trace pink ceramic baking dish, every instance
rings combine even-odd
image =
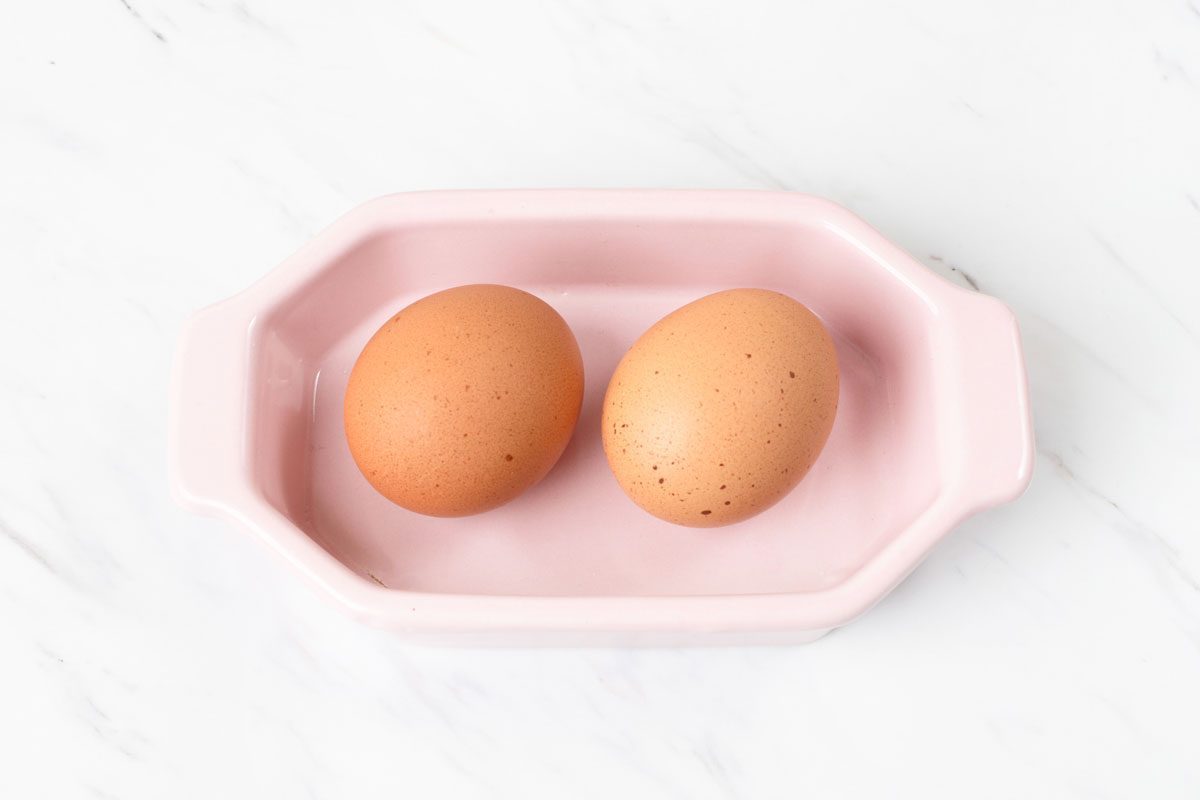
[[[1002,303],[941,280],[850,212],[821,198],[781,192],[544,190],[416,193],[383,197],[350,212],[251,288],[192,317],[181,336],[172,380],[169,455],[172,491],[185,506],[226,516],[260,537],[313,584],[360,618],[422,639],[468,643],[767,642],[810,640],[864,612],[908,574],[946,533],[971,513],[1016,497],[1030,480],[1034,448],[1024,366],[1015,318]],[[623,353],[651,323],[691,300],[730,286],[780,290],[806,304],[825,321],[836,339],[842,378],[839,412],[830,441],[809,476],[781,503],[747,522],[716,530],[676,527],[643,513],[623,495],[605,463],[599,430],[600,405],[609,377]],[[587,388],[579,426],[562,460],[541,484],[499,510],[459,519],[424,518],[392,505],[362,479],[343,440],[342,399],[349,370],[368,337],[394,312],[424,295],[456,284],[504,283],[536,293],[566,317],[585,358]]]

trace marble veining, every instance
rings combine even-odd
[[[681,0],[482,3],[287,3],[280,0],[61,0],[13,5],[0,28],[0,668],[0,797],[105,798],[216,797],[1081,797],[1193,798],[1200,794],[1200,269],[1200,7],[1195,0],[1106,0],[1086,5],[1011,2],[686,3]],[[964,522],[905,583],[861,620],[807,647],[687,650],[443,650],[415,647],[342,617],[243,532],[175,509],[164,483],[165,390],[175,332],[191,311],[243,288],[339,214],[370,197],[398,190],[530,186],[765,188],[814,192],[849,206],[950,281],[1003,298],[1021,319],[1040,443],[1034,483],[1022,500]]]

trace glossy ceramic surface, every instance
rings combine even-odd
[[[170,457],[173,489],[184,504],[230,517],[260,536],[317,585],[366,620],[427,637],[499,642],[616,640],[634,642],[806,640],[849,620],[886,594],[958,520],[1018,495],[1029,482],[1033,452],[1024,368],[1015,319],[999,301],[954,287],[931,273],[852,214],[825,200],[790,193],[658,191],[427,192],[385,197],[352,211],[248,291],[195,315],[181,338],[172,390]],[[842,374],[839,414],[828,444],[808,477],[782,502],[757,517],[725,529],[675,527],[643,513],[622,494],[605,463],[597,425],[607,378],[624,352],[654,321],[687,302],[722,288],[746,286],[776,289],[805,303],[822,318],[835,337]],[[342,399],[348,372],[363,344],[388,316],[417,298],[450,286],[481,282],[511,284],[544,298],[571,324],[585,357],[586,393],[578,429],[562,460],[541,484],[498,511],[453,520],[421,517],[394,506],[371,489],[352,463],[342,432]]]

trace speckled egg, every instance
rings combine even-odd
[[[549,305],[527,292],[500,285],[469,285],[438,292],[407,306],[382,326],[367,343],[350,373],[344,404],[345,430],[350,452],[365,478],[384,496],[407,509],[432,516],[460,516],[486,511],[508,502],[541,480],[564,452],[578,418],[584,387],[583,364],[577,343],[565,320]]]
[[[802,304],[784,294],[760,289],[735,289],[708,295],[675,311],[651,327],[622,358],[608,386],[602,413],[602,440],[611,469],[625,493],[644,510],[668,522],[697,527],[714,527],[742,521],[772,506],[794,488],[814,464],[832,430],[838,402],[839,376],[834,342],[819,319]]]

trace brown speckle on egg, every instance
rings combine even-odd
[[[610,466],[625,493],[645,510],[668,521],[690,526],[713,527],[740,521],[761,512],[785,496],[811,468],[832,429],[838,394],[837,360],[833,342],[820,320],[801,304],[784,295],[766,290],[739,289],[716,293],[681,308],[656,323],[630,349],[617,367],[604,401],[601,430]],[[671,502],[670,496],[642,484],[640,477],[664,464],[672,465],[672,479],[693,487]],[[659,372],[675,376],[673,380],[654,379]],[[712,452],[725,456],[713,466]],[[788,389],[778,386],[785,373]]]
[[[567,445],[579,413],[583,391],[583,365],[578,345],[566,322],[546,303],[525,291],[498,285],[472,285],[446,290],[421,299],[399,312],[368,341],[351,372],[345,395],[345,431],[352,456],[371,484],[384,496],[410,510],[434,516],[459,516],[481,512],[509,501],[539,481],[550,470]]]

